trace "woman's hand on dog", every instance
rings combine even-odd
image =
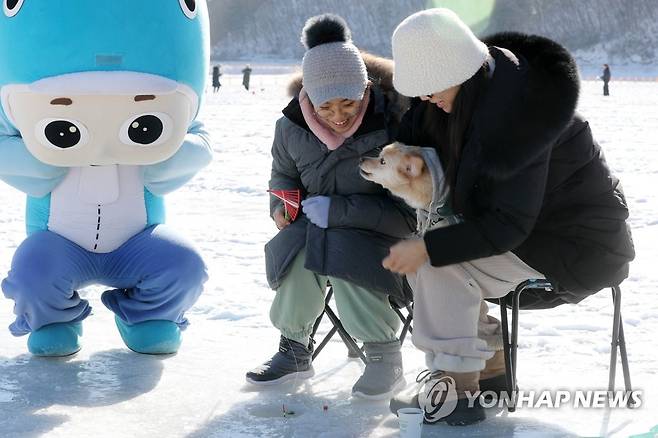
[[[281,230],[287,226],[291,224],[289,220],[285,218],[284,209],[283,207],[279,207],[277,208],[276,208],[273,214],[273,219],[278,229]]]
[[[425,244],[424,239],[408,239],[400,242],[390,248],[390,253],[382,262],[383,267],[393,272],[400,274],[414,274],[429,258]]]

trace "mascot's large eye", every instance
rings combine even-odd
[[[15,16],[19,12],[22,7],[25,0],[2,0],[3,4],[3,10],[5,15],[10,18]]]
[[[59,150],[82,146],[87,143],[88,137],[88,133],[86,127],[78,121],[66,119],[45,119],[38,123],[36,127],[36,136],[40,143],[45,146],[50,148],[54,148]]]
[[[121,142],[126,145],[141,146],[152,146],[160,144],[169,139],[173,126],[173,121],[168,115],[161,113],[153,113],[151,114],[145,114],[131,118],[123,125],[119,134]]]
[[[198,8],[196,0],[179,0],[179,3],[184,13],[188,18],[193,19],[196,17]]]

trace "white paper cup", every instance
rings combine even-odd
[[[397,411],[399,422],[401,438],[420,438],[424,415],[423,410],[418,408],[402,408]]]

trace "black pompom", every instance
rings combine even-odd
[[[318,45],[335,42],[347,42],[351,40],[351,32],[345,20],[339,16],[334,14],[325,14],[316,16],[307,20],[303,29],[301,41],[308,50]]]

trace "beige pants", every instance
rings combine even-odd
[[[542,274],[527,265],[513,253],[509,252],[504,254],[443,267],[433,267],[428,262],[414,274],[406,276],[414,292],[413,344],[426,353],[426,364],[431,371],[440,370],[454,372],[472,372],[484,369],[486,360],[492,357],[496,350],[502,349],[501,330],[499,320],[487,315],[488,307],[482,298],[499,298],[514,290],[519,283],[531,278],[545,278]]]

